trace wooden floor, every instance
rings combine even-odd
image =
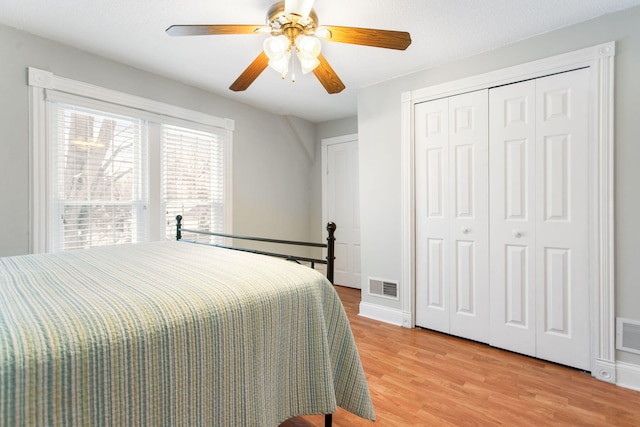
[[[341,409],[333,417],[333,426],[338,427],[367,426],[373,427],[426,426],[640,426],[640,393],[596,380],[588,374],[569,368],[500,350],[481,344],[425,330],[402,328],[357,316],[361,291],[342,287],[337,288],[350,320],[368,382],[377,417],[376,423],[363,420]],[[322,426],[324,418],[320,415],[291,418],[279,427],[301,427]]]

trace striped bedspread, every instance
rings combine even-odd
[[[180,242],[159,242],[58,253],[0,258],[0,426],[275,426],[294,415],[335,412],[337,405],[364,418],[375,418],[363,371],[344,310],[333,287],[320,274],[304,266],[269,257]]]

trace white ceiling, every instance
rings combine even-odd
[[[229,98],[283,115],[293,115],[316,122],[356,115],[358,88],[489,50],[529,37],[639,4],[639,0],[317,0],[314,6],[321,24],[409,31],[413,41],[406,52],[329,42],[323,42],[323,54],[346,85],[346,89],[340,94],[328,95],[313,74],[298,75],[296,84],[282,78],[268,67],[245,92],[233,93],[227,88],[260,52],[265,35],[170,37],[163,31],[172,24],[263,24],[267,10],[274,0],[0,0],[0,23],[67,44],[145,70],[177,80]]]

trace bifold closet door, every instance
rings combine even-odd
[[[532,356],[536,356],[535,293],[535,251],[536,170],[535,163],[536,157],[535,80],[490,89],[490,179],[492,186],[490,193],[490,226],[492,237],[490,244],[491,276],[491,345]]]
[[[415,116],[416,236],[416,325],[487,343],[489,338],[488,229],[488,90],[482,90],[448,98],[417,104],[414,111]]]
[[[491,333],[490,344],[499,347],[583,369],[590,369],[589,323],[588,236],[588,70],[584,69],[505,86],[490,90],[490,181]]]

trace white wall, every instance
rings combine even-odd
[[[149,73],[5,26],[0,25],[0,218],[3,228],[0,244],[0,256],[26,254],[29,246],[29,111],[26,67],[31,66],[52,72],[56,75],[234,120],[236,129],[233,138],[233,177],[234,229],[237,233],[305,240],[309,237],[310,223],[310,199],[320,196],[309,172],[314,164],[315,124],[300,119],[282,117]]]
[[[616,279],[616,315],[640,321],[640,222],[637,218],[640,206],[640,119],[639,97],[640,90],[640,6],[580,24],[525,40],[485,53],[431,69],[422,71],[360,90],[358,97],[358,124],[360,143],[360,159],[363,280],[372,277],[401,280],[401,179],[400,174],[401,156],[401,97],[402,93],[579,49],[610,41],[616,41],[615,141]],[[363,302],[400,310],[400,302],[380,299],[363,293]],[[640,356],[618,352],[618,359],[640,366]]]

